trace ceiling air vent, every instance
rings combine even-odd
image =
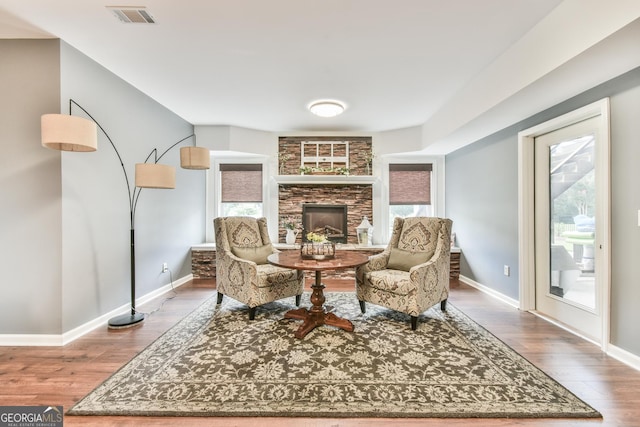
[[[106,7],[121,21],[125,23],[140,23],[151,24],[156,23],[154,19],[145,7],[134,7],[112,6]]]

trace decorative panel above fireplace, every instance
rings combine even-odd
[[[330,241],[336,243],[347,243],[347,237],[348,233],[347,224],[347,205],[302,204],[302,221],[304,233],[313,232],[325,235]]]

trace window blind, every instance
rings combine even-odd
[[[262,196],[263,192],[262,183],[262,164],[220,164],[221,182],[221,203],[236,202],[262,202]]]
[[[389,203],[395,205],[431,205],[431,196],[430,192],[431,186],[431,178],[432,164],[421,163],[419,164],[389,164]]]

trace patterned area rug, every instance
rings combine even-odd
[[[293,301],[284,300],[258,308],[255,321],[249,321],[246,307],[226,297],[221,306],[216,307],[214,299],[209,300],[161,337],[71,409],[69,415],[264,416],[364,417],[600,417],[599,413],[527,361],[450,304],[444,314],[437,305],[422,315],[416,331],[411,331],[407,316],[368,304],[367,315],[361,315],[354,293],[326,293],[327,304],[333,306],[336,314],[351,319],[356,331],[351,333],[327,326],[317,328],[300,341],[292,336],[301,322],[282,318],[284,313],[293,307]],[[303,296],[303,306],[309,306],[308,293]]]

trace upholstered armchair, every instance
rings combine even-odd
[[[272,265],[267,262],[267,256],[277,251],[273,248],[269,237],[265,218],[237,217],[220,217],[214,219],[216,251],[216,283],[218,295],[217,301],[219,305],[226,295],[249,306],[249,319],[254,320],[256,308],[263,304],[284,298],[295,296],[298,307],[304,286],[304,275],[302,271],[287,269]]]
[[[418,315],[439,302],[445,311],[449,290],[450,241],[452,221],[448,219],[429,217],[415,217],[413,218],[395,218],[392,236],[386,249],[381,253],[370,257],[368,263],[356,268],[356,293],[362,313],[366,312],[365,301],[405,313],[411,316],[411,329],[416,330]]]

